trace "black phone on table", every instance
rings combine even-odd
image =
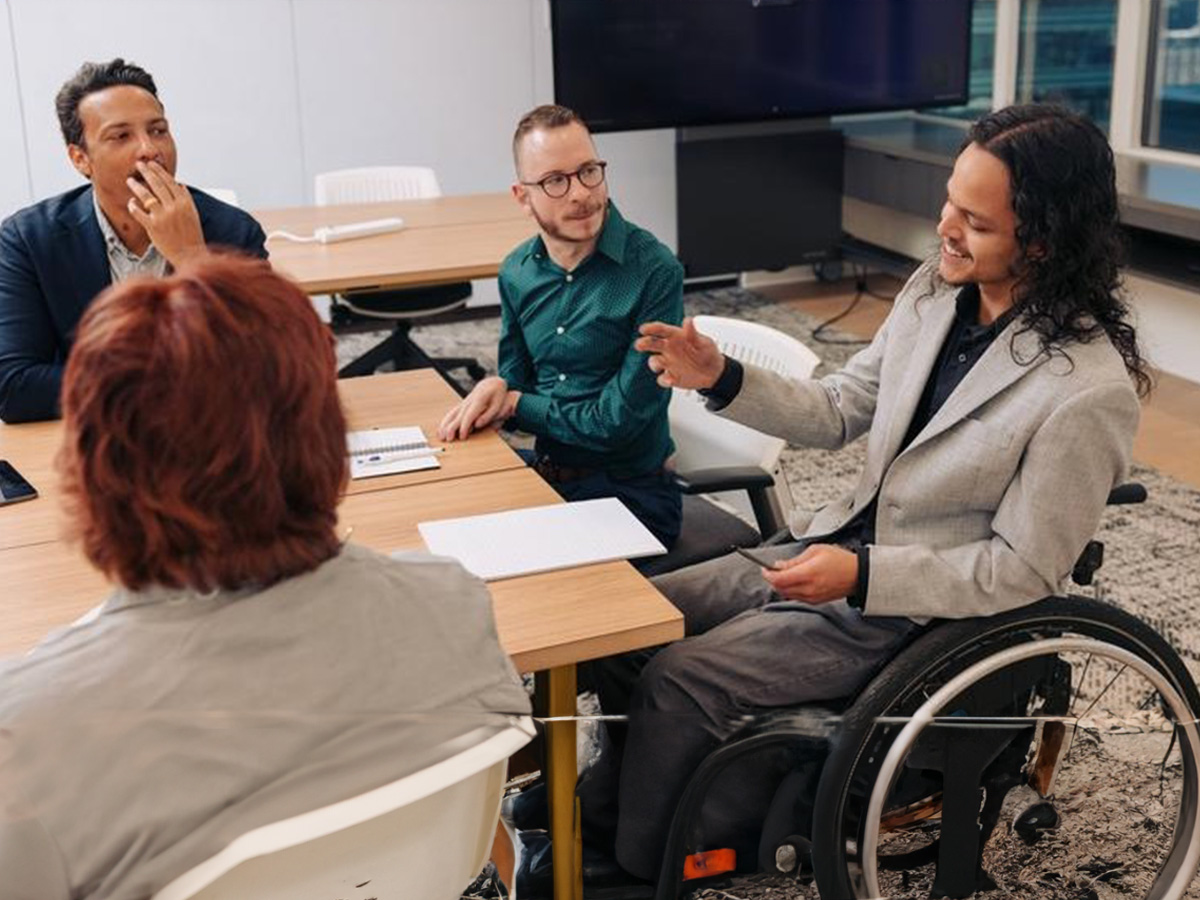
[[[0,460],[0,505],[9,504],[31,499],[37,496],[37,491],[16,469],[13,465],[6,460]]]

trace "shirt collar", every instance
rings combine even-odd
[[[605,221],[594,252],[603,254],[618,264],[623,264],[630,226],[619,212],[615,204],[610,200],[607,206]],[[539,259],[547,259],[548,255],[543,238],[539,233],[529,244],[522,258],[522,265],[532,257]]]
[[[960,290],[956,298],[956,316],[960,322],[967,337],[973,340],[992,338],[1003,330],[1014,317],[1016,312],[1015,307],[1011,307],[989,324],[985,325],[979,322],[980,292],[977,284],[968,284]]]
[[[122,255],[130,261],[141,264],[149,263],[158,253],[157,248],[151,243],[145,253],[140,257],[136,256],[123,242],[105,215],[98,201],[97,192],[93,189],[92,196],[94,211],[110,257],[115,253]]]

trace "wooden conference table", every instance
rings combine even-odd
[[[520,671],[537,673],[543,713],[551,718],[575,714],[575,665],[582,661],[663,643],[684,636],[679,612],[626,562],[615,562],[490,582],[500,640]],[[0,426],[0,457],[10,460],[42,493],[38,500],[0,508],[0,584],[5,585],[0,608],[0,655],[26,651],[50,630],[71,623],[103,598],[110,586],[61,535],[60,491],[52,460],[62,432],[60,422]],[[420,521],[559,502],[557,494],[519,459],[495,433],[489,431],[452,445],[439,456],[440,468],[352,482],[339,510],[339,532],[352,527],[355,542],[383,551],[423,548],[416,526]],[[419,424],[431,438],[442,413],[458,398],[431,369],[340,381],[339,386],[351,429]],[[550,797],[552,838],[557,847],[575,847],[577,852],[555,854],[555,897],[580,900],[581,890],[574,794],[576,760],[574,723],[564,722],[547,725],[547,778]]]
[[[406,222],[405,228],[398,232],[330,244],[298,243],[282,238],[271,238],[268,248],[273,266],[296,281],[306,293],[317,294],[357,288],[383,288],[454,282],[495,276],[504,257],[517,245],[535,233],[535,225],[508,193],[488,193],[380,203],[260,210],[253,213],[266,232],[285,231],[302,236],[312,234],[317,227],[399,216]]]

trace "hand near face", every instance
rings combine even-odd
[[[762,570],[764,577],[781,597],[816,604],[844,598],[856,588],[858,575],[858,558],[856,553],[834,545],[814,544],[806,548],[799,556],[776,563],[775,568]]]
[[[127,179],[127,183],[134,196],[128,203],[129,212],[146,231],[155,247],[176,268],[191,254],[204,249],[205,245],[198,213],[190,193],[186,187],[178,183],[159,163],[139,161],[136,166],[145,183],[133,178]]]
[[[480,381],[469,394],[446,414],[438,427],[438,438],[443,441],[465,440],[472,432],[488,427],[498,427],[514,414],[521,392],[509,389],[504,378],[493,376]]]
[[[635,349],[650,354],[646,364],[658,375],[657,381],[660,386],[687,389],[712,388],[724,369],[725,361],[715,342],[697,331],[692,317],[684,319],[682,328],[659,322],[645,323],[640,326],[641,337],[634,342]]]

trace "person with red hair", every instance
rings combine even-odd
[[[455,562],[419,553],[384,556],[338,539],[336,508],[347,478],[345,422],[337,394],[333,342],[304,294],[260,260],[214,256],[185,265],[171,278],[128,281],[102,294],[84,315],[64,376],[64,443],[59,458],[72,528],[89,560],[117,586],[87,619],[52,635],[26,657],[0,663],[0,865],[2,898],[144,898],[252,828],[368,791],[442,759],[448,742],[480,727],[505,727],[507,714],[528,713],[528,698],[498,641],[488,591]]]

